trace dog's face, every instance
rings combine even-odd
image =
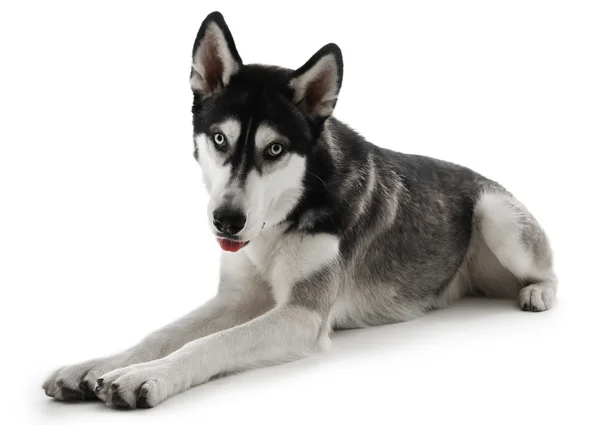
[[[194,44],[192,69],[190,81],[194,96],[193,116],[195,156],[202,168],[205,185],[209,193],[208,216],[210,226],[224,250],[237,251],[258,236],[261,230],[285,221],[306,191],[305,177],[310,174],[316,144],[325,121],[332,113],[342,80],[342,61],[340,49],[332,44],[323,47],[304,65],[296,71],[276,67],[257,65],[243,65],[230,32],[220,13],[216,12],[209,15],[202,24]]]

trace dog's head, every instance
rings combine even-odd
[[[301,200],[306,190],[306,177],[314,174],[311,169],[315,153],[315,146],[326,120],[333,111],[342,80],[343,63],[340,49],[334,44],[325,45],[302,66],[296,70],[260,65],[244,65],[222,15],[216,11],[206,17],[201,26],[193,47],[193,58],[190,80],[194,97],[193,116],[195,155],[203,171],[204,181],[210,196],[208,211],[209,224],[224,250],[237,251],[260,234],[262,229],[278,224],[285,220]]]

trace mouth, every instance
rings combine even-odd
[[[243,248],[244,247],[250,242],[248,241],[240,241],[224,238],[218,237],[217,240],[222,250],[229,252],[236,252]]]

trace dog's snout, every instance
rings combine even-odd
[[[214,211],[213,216],[213,224],[218,231],[234,235],[240,232],[244,227],[246,222],[246,218],[242,211],[226,207],[221,207]]]

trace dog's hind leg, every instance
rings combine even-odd
[[[488,279],[481,289],[485,292],[490,281],[494,285],[507,285],[508,290],[503,292],[515,296],[517,294],[520,307],[527,311],[544,311],[550,309],[555,297],[557,282],[552,263],[552,254],[548,239],[540,225],[526,208],[510,194],[499,189],[484,190],[476,202],[474,213],[475,235],[486,244],[479,250],[490,252],[495,258],[498,267],[490,267],[505,276],[501,281],[493,278],[488,267]],[[488,266],[480,264],[480,269]]]

